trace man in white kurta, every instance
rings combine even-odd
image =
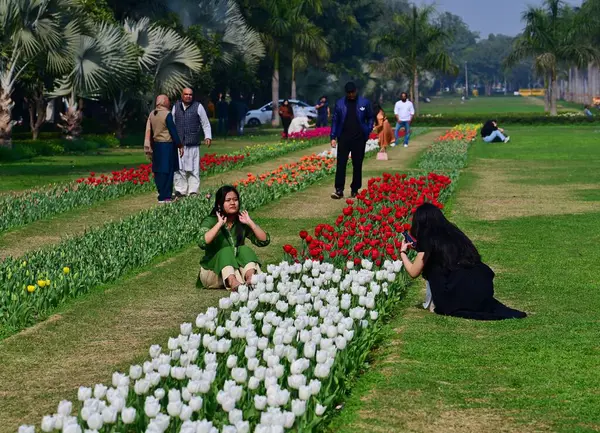
[[[172,113],[178,134],[184,146],[184,155],[179,160],[179,170],[174,175],[175,196],[180,197],[197,194],[200,186],[200,128],[202,128],[205,146],[210,147],[212,139],[210,122],[203,106],[199,102],[194,101],[192,88],[185,88],[182,93],[182,98],[173,106]]]
[[[308,117],[300,116],[301,117],[296,117],[292,120],[288,129],[288,134],[295,134],[304,132],[312,126]]]

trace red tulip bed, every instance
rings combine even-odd
[[[289,134],[289,139],[306,139],[325,138],[329,138],[331,133],[331,127],[318,127],[320,128],[310,129],[303,132]],[[378,133],[371,133],[368,139],[374,139],[378,138]],[[405,135],[405,130],[401,130],[398,135],[402,137]],[[284,133],[282,131],[282,137],[284,137]]]

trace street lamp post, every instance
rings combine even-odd
[[[469,94],[468,77],[468,70],[467,61],[465,61],[465,94],[466,92],[465,98],[469,98]]]

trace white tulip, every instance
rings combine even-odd
[[[138,365],[131,365],[129,371],[129,375],[132,380],[136,380],[140,378],[142,376],[143,370],[142,366]]]
[[[189,402],[189,406],[192,410],[194,412],[198,412],[202,409],[203,401],[202,397],[196,396],[194,398],[193,396]]]
[[[63,417],[67,417],[71,415],[73,404],[72,406],[72,402],[66,400],[62,400],[58,405],[57,412],[58,415],[62,415]]]
[[[256,409],[260,411],[264,410],[267,404],[267,396],[255,395],[254,398],[254,404]]]
[[[105,396],[108,388],[104,385],[102,384],[97,384],[94,386],[94,390],[93,393],[95,398],[99,399],[103,399]]]
[[[251,376],[248,381],[248,388],[251,390],[257,390],[260,385],[260,381],[257,377],[253,376]]]
[[[234,380],[238,383],[245,383],[248,375],[247,370],[244,368],[233,368],[231,372],[231,374]]]
[[[221,298],[219,301],[219,309],[223,310],[227,310],[231,308],[233,304],[230,298]]]
[[[192,395],[186,386],[181,391],[182,400],[185,402],[189,402],[191,400],[192,396]]]
[[[310,381],[309,385],[311,389],[311,393],[314,395],[320,394],[319,393],[321,389],[321,385],[322,385],[321,381],[317,379],[314,379]]]
[[[76,423],[72,423],[65,425],[62,429],[62,433],[82,433],[82,430],[80,425]]]
[[[107,424],[114,424],[117,420],[118,411],[113,407],[112,406],[105,408],[102,412],[102,418],[104,423]]]
[[[237,356],[233,355],[231,355],[227,358],[227,362],[226,364],[229,369],[236,367],[238,359]]]
[[[161,409],[159,400],[158,400],[152,396],[148,396],[145,401],[144,407],[144,411],[146,415],[150,418],[154,418],[160,413],[160,409]]]
[[[177,417],[180,415],[183,405],[184,404],[180,401],[172,401],[168,403],[167,408],[167,413],[172,417]]]
[[[149,350],[149,354],[151,358],[157,358],[161,353],[162,349],[160,345],[152,345]]]
[[[315,410],[316,415],[318,416],[322,416],[325,412],[327,408],[325,407],[327,406],[322,406],[321,404],[317,404]]]
[[[378,319],[379,315],[380,314],[376,311],[372,311],[371,310],[370,315],[371,320],[376,321]]]
[[[121,418],[124,424],[132,424],[135,422],[136,416],[136,409],[131,407],[126,407],[122,409]]]
[[[154,391],[154,397],[159,400],[161,400],[165,397],[166,393],[166,392],[163,388],[159,388]]]
[[[233,409],[235,410],[230,411],[228,415],[228,419],[230,423],[234,425],[241,421],[243,421],[243,413],[242,411],[238,409]]]
[[[315,343],[314,345],[313,341],[309,342],[304,345],[303,354],[305,358],[309,358],[310,359],[314,358],[317,348]]]
[[[330,367],[326,364],[317,364],[314,370],[314,375],[319,378],[326,378],[329,376],[330,372]]]
[[[169,338],[167,347],[168,347],[169,350],[176,350],[179,346],[179,339],[177,338]]]
[[[99,413],[94,413],[89,416],[87,422],[88,427],[93,430],[98,430],[102,428],[104,423],[102,415]]]
[[[181,401],[181,394],[180,390],[173,388],[169,390],[168,395],[168,401],[171,402],[176,402]]]
[[[226,329],[224,327],[220,326],[219,325],[216,329],[215,333],[219,338],[222,337],[226,334]]]
[[[32,425],[21,425],[18,429],[18,433],[35,433],[35,427]]]
[[[361,320],[360,322],[360,326],[363,328],[367,328],[369,326],[369,322],[366,320]]]
[[[56,423],[56,419],[55,416],[44,416],[41,423],[41,430],[47,433],[48,433],[52,432],[55,428]]]
[[[193,414],[193,410],[188,406],[184,404],[181,409],[179,416],[180,420],[185,421],[183,422],[190,420]]]
[[[210,382],[206,380],[203,380],[199,382],[199,392],[203,394],[204,394],[208,393],[211,389],[211,384]]]
[[[237,433],[249,433],[250,431],[250,425],[248,421],[240,421],[235,424],[235,428],[237,429]]]
[[[258,368],[260,364],[260,360],[257,358],[250,358],[252,359],[248,359],[247,368],[251,371],[255,371],[257,367]]]
[[[295,399],[296,400],[292,400],[291,407],[292,407],[292,411],[296,417],[301,417],[306,411],[306,401]]]
[[[299,389],[299,398],[302,400],[307,400],[311,397],[312,393],[310,386],[308,386],[304,385],[306,386],[301,386]]]
[[[157,386],[159,383],[161,379],[161,375],[156,372],[153,372],[149,374],[148,373],[146,377],[150,382],[152,386]]]
[[[148,394],[148,391],[150,391],[150,382],[145,379],[135,380],[135,385],[133,385],[133,390],[137,395],[141,395]]]
[[[169,377],[171,370],[171,366],[167,364],[161,364],[158,369],[158,374],[159,372],[160,377],[164,378]]]
[[[88,399],[91,398],[92,394],[92,389],[88,387],[86,387],[80,386],[78,390],[78,401],[83,402]]]
[[[335,338],[335,344],[338,350],[344,350],[346,347],[347,343],[346,339],[343,336],[339,336]]]
[[[187,370],[183,367],[172,367],[170,372],[172,377],[177,380],[181,380],[185,379],[186,371]]]

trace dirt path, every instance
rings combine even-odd
[[[166,344],[167,337],[178,334],[178,325],[185,321],[193,321],[198,313],[215,304],[226,292],[201,290],[195,288],[199,257],[198,248],[192,247],[149,267],[104,289],[95,290],[89,295],[72,303],[47,321],[0,342],[0,433],[14,433],[20,423],[39,423],[43,415],[54,412],[59,401],[63,399],[76,399],[77,388],[82,385],[92,386],[96,383],[109,383],[112,372],[126,369],[130,364],[146,359],[148,347],[154,343]],[[309,228],[316,218],[329,220],[337,215],[344,202],[328,198],[333,186],[331,177],[320,184],[271,204],[254,213],[271,235],[273,244],[259,252],[264,262],[275,262],[281,257],[281,246],[288,242],[297,242],[298,227]],[[432,141],[437,133],[429,133],[415,138],[408,149],[396,148],[390,151],[390,161],[384,162],[369,158],[364,164],[365,184],[369,174],[402,170]],[[300,214],[308,217],[299,220]]]

